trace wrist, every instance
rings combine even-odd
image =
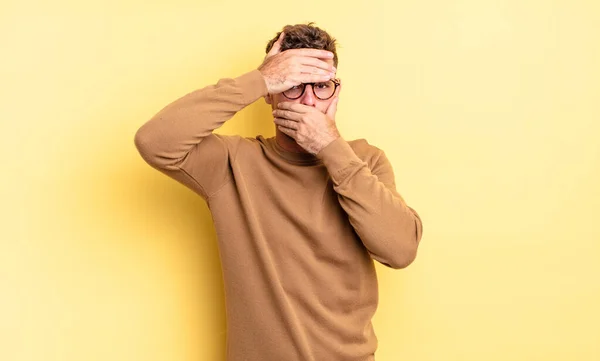
[[[339,133],[336,134],[338,135],[333,135],[329,137],[328,137],[321,143],[321,147],[319,149],[317,153],[321,153],[320,152],[339,138],[341,137]]]
[[[268,94],[273,94],[275,93],[274,89],[274,85],[271,80],[266,73],[263,72],[261,67],[260,66],[257,70],[259,71],[262,77],[266,87],[267,93]]]
[[[268,94],[268,88],[263,76],[258,70],[253,70],[240,76],[235,79],[238,83],[241,89],[243,89],[243,96],[246,101],[246,103],[250,104],[262,97]]]

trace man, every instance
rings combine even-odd
[[[149,164],[195,191],[206,200],[211,211],[217,235],[224,279],[227,327],[227,361],[356,361],[373,360],[377,344],[371,321],[378,303],[378,287],[373,259],[392,268],[404,268],[414,260],[422,232],[421,222],[416,212],[408,206],[396,191],[393,170],[383,151],[363,140],[345,141],[336,129],[335,116],[341,85],[335,77],[337,58],[334,38],[310,23],[306,25],[286,26],[268,45],[265,60],[258,68],[236,78],[222,79],[216,84],[192,92],[169,104],[139,129],[134,140],[140,153]],[[273,109],[276,136],[269,138],[218,135],[212,132],[244,107],[264,97]]]

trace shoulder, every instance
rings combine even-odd
[[[226,145],[229,150],[236,151],[239,149],[244,149],[246,150],[254,148],[256,149],[260,149],[262,142],[262,136],[254,138],[237,135],[231,135],[212,133],[206,138],[211,137],[215,138],[219,141]]]

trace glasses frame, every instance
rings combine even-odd
[[[306,85],[311,85],[311,87],[313,94],[317,99],[322,100],[327,100],[332,98],[337,90],[337,88],[341,83],[339,79],[335,78],[336,79],[332,79],[328,80],[331,81],[335,84],[334,89],[334,91],[331,96],[330,96],[326,98],[320,98],[316,93],[314,89],[314,85],[320,83],[326,83],[327,81],[323,82],[303,83],[300,84],[303,86],[302,91],[299,96],[292,98],[286,95],[285,96],[285,91],[281,93],[283,96],[290,100],[295,100],[301,98],[304,94],[306,90]],[[287,91],[290,89],[286,90]]]

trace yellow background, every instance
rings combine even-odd
[[[339,39],[339,76],[344,83],[336,124],[346,139],[363,138],[385,150],[395,169],[398,190],[423,218],[424,236],[417,260],[406,270],[394,271],[378,265],[382,300],[374,321],[380,345],[376,361],[600,360],[600,4],[594,0],[341,1],[268,2],[264,1],[121,0],[2,2],[0,20],[1,189],[0,260],[0,361],[123,361],[224,360],[225,322],[220,266],[210,214],[203,199],[144,164],[133,146],[134,131],[166,104],[192,90],[255,69],[262,60],[266,44],[284,24],[314,21]],[[216,131],[223,134],[274,135],[268,107],[261,99]]]

